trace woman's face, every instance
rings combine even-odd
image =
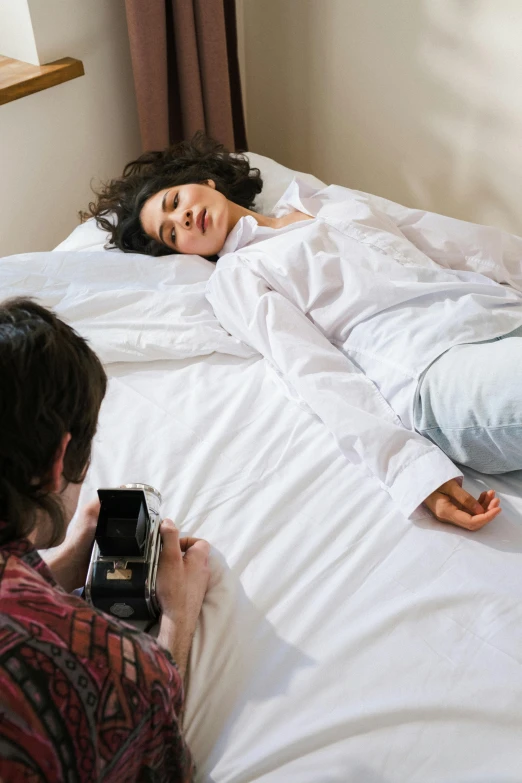
[[[163,190],[150,197],[145,203],[140,214],[141,225],[146,234],[162,244],[180,253],[207,256],[216,255],[222,248],[231,229],[229,203],[225,196],[217,191],[213,180],[209,180],[205,183],[174,186]]]

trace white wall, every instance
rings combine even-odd
[[[0,55],[20,60],[35,65],[40,64],[27,0],[0,0]]]
[[[402,203],[502,227],[522,235],[522,4],[521,0],[274,0],[238,0],[244,26],[243,75],[247,99],[247,125],[249,148],[295,168],[311,171],[322,179],[382,195]]]
[[[34,16],[36,37],[51,59],[70,56],[83,60],[86,76],[0,106],[0,256],[27,251],[52,249],[78,224],[77,213],[93,198],[89,183],[121,174],[124,164],[140,153],[139,131],[123,0],[31,0],[31,11]],[[39,15],[45,11],[46,15],[38,28]]]

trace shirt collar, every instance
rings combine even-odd
[[[316,217],[319,207],[319,203],[312,198],[318,193],[320,189],[305,182],[301,179],[294,177],[289,184],[287,188],[274,207],[271,213],[274,217],[280,217],[294,210],[310,215],[310,217]]]
[[[317,210],[312,203],[306,201],[317,192],[317,188],[311,186],[299,179],[293,178],[283,194],[277,202],[270,214],[275,217],[281,217],[295,209],[316,218]],[[219,257],[232,253],[248,245],[257,234],[264,229],[253,216],[249,215],[241,218],[228,236],[222,249],[218,254]]]
[[[37,551],[29,540],[25,538],[19,538],[0,545],[0,555],[4,555],[6,558],[10,556],[16,557],[21,560],[28,566],[33,569],[47,582],[54,587],[58,585],[47,565],[42,559]]]
[[[217,255],[220,257],[228,253],[232,253],[248,244],[254,236],[259,226],[257,222],[253,216],[248,215],[241,218],[228,236],[223,247]]]

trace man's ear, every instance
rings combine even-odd
[[[51,471],[51,478],[49,490],[52,492],[57,493],[61,491],[62,485],[62,479],[64,467],[64,459],[67,447],[71,439],[71,433],[66,433],[63,437],[57,450]]]
[[[210,179],[209,179],[204,182],[204,183],[213,189],[216,189],[216,184],[214,180]]]

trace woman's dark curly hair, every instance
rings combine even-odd
[[[124,252],[141,253],[156,256],[172,254],[173,250],[150,237],[145,233],[140,221],[140,212],[146,200],[156,193],[168,187],[205,182],[210,179],[214,180],[217,190],[229,200],[252,210],[255,197],[263,188],[259,169],[250,167],[248,159],[242,154],[228,152],[224,146],[207,137],[203,132],[197,132],[192,139],[161,151],[147,152],[125,166],[122,176],[103,185],[99,191],[95,191],[97,199],[89,204],[88,211],[81,213],[82,220],[94,216],[98,225],[109,233],[109,242]]]

